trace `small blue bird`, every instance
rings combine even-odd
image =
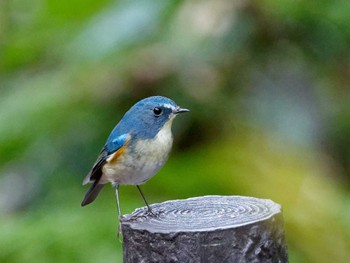
[[[168,98],[160,96],[152,96],[144,99],[136,103],[123,117],[113,130],[91,170],[83,181],[83,185],[89,183],[93,183],[80,205],[84,206],[94,201],[105,183],[111,182],[115,190],[116,200],[118,207],[118,216],[121,217],[118,193],[119,185],[136,185],[150,213],[152,212],[141,190],[140,185],[144,183],[156,174],[166,162],[172,146],[173,138],[171,130],[172,123],[176,115],[180,113],[188,112],[190,110],[181,108],[173,101]]]

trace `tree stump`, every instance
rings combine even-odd
[[[123,236],[123,254],[125,263],[154,262],[192,263],[197,262],[206,263],[245,262],[249,263],[256,262],[288,262],[287,248],[284,236],[283,218],[280,205],[270,200],[239,196],[204,196],[180,200],[176,200],[150,205],[154,214],[147,214],[146,207],[136,209],[132,214],[124,216],[121,223]]]

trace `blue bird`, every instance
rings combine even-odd
[[[114,186],[118,211],[118,217],[121,217],[118,193],[119,185],[136,185],[150,213],[152,212],[141,190],[140,185],[144,183],[156,174],[166,162],[172,146],[173,138],[171,130],[172,123],[176,115],[180,113],[188,112],[188,109],[181,108],[172,100],[168,98],[160,96],[152,96],[144,99],[138,102],[128,111],[125,114],[121,120],[112,131],[91,170],[83,181],[83,185],[88,183],[92,183],[83,200],[81,205],[84,206],[94,201],[105,184],[110,182]]]

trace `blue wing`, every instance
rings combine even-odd
[[[83,184],[86,184],[90,182],[94,182],[99,181],[101,176],[102,176],[102,168],[105,163],[106,163],[108,158],[115,153],[125,145],[130,138],[130,134],[123,134],[115,138],[109,138],[106,143],[92,168],[86,177],[83,182]]]
[[[111,161],[116,161],[119,157],[124,151],[125,147],[124,147],[131,137],[129,134],[125,134],[112,138],[108,138],[106,145],[104,146],[102,150],[91,170],[86,177],[83,182],[83,184],[88,184],[86,183],[92,182],[93,184],[86,193],[81,205],[84,206],[94,201],[97,196],[102,188],[104,184],[99,184],[102,174],[102,168],[105,163]]]
[[[115,152],[121,148],[123,146],[124,146],[130,136],[129,134],[123,134],[119,136],[114,138],[113,137],[108,139],[105,147],[108,153],[111,154]]]

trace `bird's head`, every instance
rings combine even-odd
[[[153,96],[144,99],[138,102],[127,112],[123,118],[123,122],[126,122],[128,127],[133,127],[134,132],[138,134],[140,137],[147,138],[153,138],[159,131],[163,127],[168,123],[171,124],[176,115],[180,113],[188,112],[190,110],[179,107],[173,100],[168,98],[160,96]]]

